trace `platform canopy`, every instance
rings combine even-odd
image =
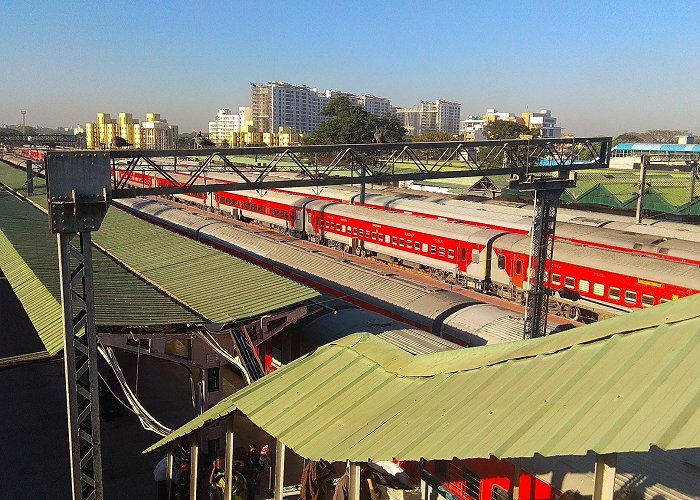
[[[370,334],[356,334],[326,345],[227,398],[146,450],[150,451],[240,411],[254,423],[305,458],[330,460],[442,459],[495,456],[501,458],[586,454],[590,450],[600,454],[649,450],[652,445],[667,450],[700,446],[700,323],[700,295],[542,338],[414,356]]]

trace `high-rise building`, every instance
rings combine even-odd
[[[166,120],[162,119],[158,113],[147,113],[145,123],[133,118],[132,113],[119,113],[117,120],[111,117],[109,113],[97,113],[97,123],[87,123],[85,127],[86,145],[87,149],[102,149],[110,147],[115,136],[120,136],[130,143],[132,148],[139,149],[172,149],[176,147],[178,132],[178,127],[174,125],[169,125]]]
[[[346,97],[355,105],[360,107],[369,113],[381,118],[382,117],[392,112],[392,107],[389,99],[368,94],[357,95],[332,89],[326,91],[326,97],[333,99],[339,97]]]
[[[435,101],[423,101],[418,105],[412,108],[397,108],[395,112],[402,124],[407,130],[408,135],[415,136],[421,135],[430,132],[443,132],[455,135],[459,133],[459,123],[461,104],[444,100],[437,100]]]
[[[539,112],[526,112],[521,115],[525,125],[531,129],[539,129],[541,138],[561,138],[561,127],[556,125],[557,119],[551,115],[551,110],[542,110]]]
[[[232,133],[236,133],[241,131],[240,121],[240,117],[239,113],[232,113],[229,108],[222,108],[217,113],[215,120],[209,123],[209,139],[218,145],[219,145],[226,141],[230,144],[230,137]]]
[[[320,113],[330,100],[326,95],[319,93],[317,89],[305,86],[293,85],[282,82],[270,82],[266,84],[257,84],[251,83],[251,98],[252,118],[259,132],[277,132],[280,127],[291,127],[301,133],[313,133],[326,118]]]

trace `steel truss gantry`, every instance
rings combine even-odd
[[[99,413],[97,392],[96,341],[92,280],[91,231],[98,230],[111,199],[148,195],[212,192],[285,187],[339,185],[354,182],[359,184],[494,175],[515,175],[527,181],[537,193],[551,182],[560,183],[574,170],[609,167],[611,137],[560,139],[525,139],[497,141],[378,144],[179,150],[48,151],[45,163],[51,231],[58,235],[65,352],[66,386],[74,499],[103,499],[101,473]],[[157,171],[172,182],[173,186],[150,188],[126,188],[128,174],[138,168]],[[220,158],[225,167],[239,174],[243,182],[236,184],[196,184],[199,179],[216,158]],[[204,162],[193,168],[186,183],[177,182],[170,174],[177,166],[177,157],[205,157]],[[287,169],[300,175],[299,179],[270,181],[266,179],[285,157],[294,165]],[[251,168],[244,168],[229,157],[269,154],[271,160]],[[544,225],[534,230],[546,236],[555,231],[546,203],[541,210]],[[531,316],[542,315],[543,299],[529,304],[534,312]],[[128,159],[126,168],[118,174],[114,162],[119,159]],[[343,171],[351,171],[359,176],[352,179],[337,174]],[[537,249],[538,255],[551,255],[551,247]],[[544,271],[537,270],[535,281],[541,282]],[[531,336],[543,327],[535,325],[529,329]],[[426,160],[417,154],[418,150],[426,152]],[[69,244],[79,237],[79,247]],[[535,263],[543,263],[546,259],[538,258]],[[549,236],[544,241],[551,246]]]

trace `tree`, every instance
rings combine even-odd
[[[412,140],[414,142],[444,142],[451,141],[455,140],[452,134],[445,132],[435,131],[433,132],[428,132],[418,136],[413,137]]]
[[[177,144],[178,149],[194,149],[194,138],[196,134],[194,131],[189,133],[183,133],[178,135]]]
[[[347,97],[339,97],[331,100],[320,114],[331,118],[320,125],[315,132],[306,139],[307,144],[359,144],[375,142],[374,136],[375,130],[379,129],[382,133],[382,142],[401,142],[406,132],[396,116],[390,115],[379,118],[354,105]]]
[[[626,132],[621,134],[614,138],[613,142],[613,146],[623,143],[639,143],[644,141],[639,133],[635,132]]]
[[[531,130],[524,125],[512,121],[496,120],[485,125],[484,130],[485,134],[488,139],[516,139],[523,134],[529,134],[535,137],[539,135],[539,131],[537,129]]]
[[[652,129],[639,134],[643,141],[641,142],[654,143],[664,143],[668,144],[677,142],[678,136],[683,136],[692,135],[691,131],[685,130]]]

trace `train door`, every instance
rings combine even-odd
[[[513,284],[515,288],[522,289],[523,287],[523,281],[525,280],[525,276],[527,265],[527,256],[517,254],[513,254],[513,263],[512,274]]]

